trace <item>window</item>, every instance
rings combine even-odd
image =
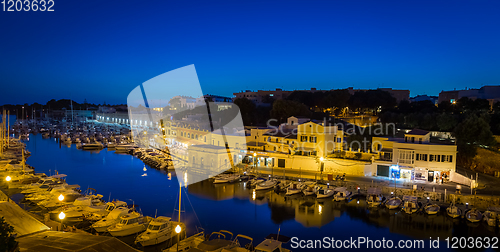
[[[342,143],[341,138],[337,138],[337,142],[340,143],[341,141]]]
[[[415,141],[415,137],[411,137],[411,142],[414,143]]]
[[[423,143],[422,142],[422,138],[419,138],[419,144]]]
[[[453,162],[453,155],[449,155],[448,163],[449,162]]]
[[[417,153],[416,156],[416,161],[419,161],[420,159],[420,155],[422,155]]]
[[[316,143],[316,136],[310,136],[310,142],[312,143]]]
[[[445,155],[441,155],[441,162],[443,162],[447,161],[447,156]]]
[[[307,142],[307,136],[301,136],[301,142]]]
[[[408,164],[413,164],[414,162],[414,151],[410,151],[400,150],[399,153],[399,163]]]
[[[434,161],[434,155],[429,155],[429,161],[432,162]]]

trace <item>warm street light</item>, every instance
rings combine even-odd
[[[177,244],[177,251],[179,251],[180,235],[181,229],[180,225],[177,225],[175,229],[175,233],[176,232],[178,237]],[[179,208],[180,210],[180,207]]]
[[[324,158],[322,157],[320,157],[320,161],[323,162],[324,160]]]
[[[62,211],[58,216],[61,221],[59,230],[62,231],[62,224],[65,217],[65,215]]]
[[[8,175],[5,179],[7,182],[11,181],[11,177],[9,176]]]
[[[59,202],[60,201],[63,201],[64,199],[64,195],[60,194],[58,197]],[[62,212],[61,214],[63,214]],[[64,217],[63,216],[63,218],[64,218]]]

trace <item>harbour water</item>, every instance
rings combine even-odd
[[[311,197],[299,196],[289,197],[271,192],[254,192],[245,188],[245,182],[221,185],[215,185],[209,181],[203,181],[183,188],[181,220],[186,223],[188,235],[195,233],[197,227],[201,227],[208,233],[222,229],[230,231],[235,235],[242,234],[252,237],[255,245],[259,243],[270,233],[277,233],[280,229],[280,234],[305,240],[317,240],[326,237],[333,237],[337,240],[355,239],[366,237],[372,240],[392,240],[396,245],[399,240],[423,239],[425,248],[429,250],[429,238],[440,239],[440,249],[446,249],[447,243],[442,241],[448,237],[499,237],[498,227],[490,228],[483,222],[474,224],[468,223],[464,220],[453,220],[442,212],[435,216],[429,216],[422,214],[407,215],[398,211],[379,208],[373,210],[367,208],[363,199],[347,202],[333,202],[331,198],[323,201]],[[38,172],[67,174],[67,183],[80,185],[82,189],[94,188],[107,199],[117,199],[138,205],[144,214],[149,216],[160,215],[177,218],[178,193],[179,189],[177,179],[174,172],[161,171],[145,166],[143,162],[134,156],[115,153],[106,149],[96,152],[85,151],[59,144],[54,138],[44,139],[39,135],[31,135],[26,143],[31,155],[27,162]],[[302,250],[291,247],[294,243],[288,243],[284,247],[297,251]]]

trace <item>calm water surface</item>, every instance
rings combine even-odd
[[[476,224],[468,224],[463,221],[451,219],[444,215],[430,216],[417,214],[411,216],[385,209],[367,210],[364,200],[338,203],[331,200],[321,201],[303,196],[287,197],[272,192],[254,193],[244,187],[244,182],[225,185],[215,185],[208,181],[203,181],[183,188],[182,207],[182,219],[186,224],[189,234],[195,233],[197,227],[202,227],[207,232],[217,231],[222,229],[230,231],[234,234],[244,234],[254,238],[254,243],[258,245],[268,234],[277,232],[280,227],[280,234],[301,239],[321,239],[325,237],[333,237],[337,239],[347,239],[361,237],[368,237],[373,240],[385,238],[395,241],[410,239],[425,239],[425,249],[429,248],[429,237],[443,239],[454,236],[498,236],[498,229],[490,229],[484,223]],[[28,149],[32,154],[27,163],[35,167],[36,171],[54,175],[55,171],[68,175],[67,183],[80,185],[83,190],[89,187],[94,188],[107,199],[117,199],[138,205],[145,215],[154,216],[156,212],[160,215],[177,218],[176,212],[179,188],[175,173],[170,174],[145,166],[141,160],[130,155],[117,154],[106,149],[96,152],[78,150],[75,146],[61,146],[53,139],[44,139],[39,135],[32,135],[27,143]],[[446,243],[440,242],[440,249],[446,249]],[[293,244],[289,243],[285,247],[289,248]]]

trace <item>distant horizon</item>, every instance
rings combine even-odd
[[[417,96],[423,96],[423,95],[439,97],[439,93],[434,95],[435,94],[422,94],[412,95],[411,89],[396,89],[391,87],[387,87],[383,86],[374,88],[358,88],[351,86],[344,88],[324,89],[320,89],[316,88],[316,91],[326,91],[342,89],[347,89],[352,87],[355,90],[361,89],[364,90],[371,90],[378,89],[391,88],[394,90],[409,90],[410,94],[409,99],[413,98]],[[36,101],[32,102],[18,103],[16,104],[8,103],[0,105],[1,106],[6,106],[10,105],[15,106],[21,106],[25,104],[31,105],[35,103],[42,104],[40,105],[45,105],[48,101],[53,100],[59,101],[60,100],[72,100],[80,104],[84,104],[84,101],[80,101],[66,97],[58,99],[53,98],[48,100],[44,102]],[[311,87],[307,89],[293,89],[293,90],[280,87],[265,89],[247,89],[251,92],[264,91],[273,91],[277,89],[281,89],[284,91],[308,91],[316,87]],[[478,87],[469,87],[457,88],[450,90],[443,90],[439,92],[446,91],[455,91],[475,89],[479,89],[485,86],[500,86],[500,84],[485,84]],[[110,103],[105,101],[97,103],[95,102],[90,102],[87,100],[87,104],[116,106],[121,105],[127,105],[127,102],[119,103]],[[233,93],[245,92],[247,90],[241,90],[236,92],[233,92],[229,95],[222,95],[217,93],[203,94],[206,95],[217,95],[227,97],[234,98]],[[82,99],[86,101],[86,98]],[[196,96],[192,98],[197,98]]]

